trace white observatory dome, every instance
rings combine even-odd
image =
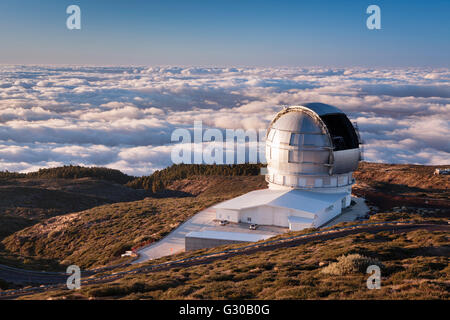
[[[300,189],[311,189],[322,192],[349,192],[353,183],[352,172],[357,168],[360,158],[359,139],[354,127],[345,114],[336,107],[320,103],[311,103],[300,106],[294,106],[284,109],[277,114],[270,124],[266,136],[266,149],[267,171],[266,179],[271,189],[289,188]]]
[[[341,214],[343,209],[351,205],[351,189],[354,182],[352,174],[357,167],[361,157],[359,136],[352,124],[344,113],[335,107],[320,103],[311,103],[300,106],[294,106],[284,109],[277,114],[269,126],[266,137],[266,151],[267,169],[266,180],[269,185],[268,189],[256,190],[214,206],[217,220],[223,220],[240,223],[280,226],[292,230],[300,230],[313,227],[317,228],[325,225]]]

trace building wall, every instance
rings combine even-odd
[[[252,223],[262,225],[271,225],[283,227],[289,227],[288,216],[306,217],[314,220],[315,214],[292,209],[288,208],[280,207],[275,207],[264,205],[256,207],[240,210],[239,215],[239,221],[243,223]]]
[[[344,198],[339,200],[334,203],[333,204],[333,205],[318,213],[314,222],[314,227],[319,227],[329,221],[342,212],[342,206],[343,202],[346,203],[346,199],[347,197]]]
[[[239,220],[243,223],[248,223],[264,225],[275,225],[274,216],[274,211],[271,207],[265,206],[259,206],[257,207],[249,208],[241,210]]]
[[[295,188],[307,190],[312,190],[316,192],[337,192],[338,189],[346,189],[354,184],[354,180],[352,176],[353,172],[338,175],[336,174],[331,176],[327,174],[317,175],[318,176],[311,175],[300,177],[293,175],[282,175],[272,172],[270,168],[268,168],[268,173],[266,176],[266,180],[269,184],[269,188],[275,190],[291,188]]]
[[[239,221],[239,212],[238,210],[220,209],[215,209],[216,211],[216,219],[221,220],[226,220],[232,222],[238,223]]]
[[[273,213],[273,217],[274,225],[279,226],[285,227],[289,227],[288,216],[292,215],[295,210],[290,209],[286,208],[274,207],[270,207]]]
[[[289,225],[289,229],[292,231],[298,231],[309,228],[313,227],[309,224],[301,223],[292,223],[292,221]]]
[[[344,207],[346,207],[350,206],[351,202],[351,194],[348,194],[346,198],[346,206]]]

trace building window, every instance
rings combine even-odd
[[[250,222],[251,222],[251,217],[247,217],[247,221]]]
[[[323,185],[323,180],[319,178],[317,179],[315,179],[315,187],[322,187]]]
[[[288,162],[291,163],[300,163],[301,161],[301,153],[296,150],[289,150],[288,157]]]
[[[306,186],[306,179],[304,178],[299,178],[299,180],[298,185],[303,187]]]
[[[330,185],[334,187],[337,186],[337,179],[336,177],[332,177],[331,179],[330,177]]]
[[[349,183],[348,177],[346,174],[343,178],[343,182],[344,184],[345,185]]]
[[[303,144],[306,146],[322,146],[326,145],[325,139],[323,135],[319,135],[305,134]]]
[[[301,138],[300,134],[292,133],[290,139],[290,143],[288,143],[292,146],[299,146],[300,144],[300,136]]]
[[[309,187],[314,187],[315,185],[315,179],[313,178],[307,178],[306,181],[306,186]]]

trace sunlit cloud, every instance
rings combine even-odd
[[[0,66],[0,170],[29,171],[39,168],[67,164],[95,165],[112,167],[134,175],[144,175],[171,164],[170,151],[173,146],[170,140],[171,134],[177,128],[192,128],[194,121],[202,121],[204,127],[224,129],[264,129],[278,110],[283,106],[315,101],[335,105],[347,113],[352,121],[356,121],[365,142],[365,159],[370,161],[396,163],[449,164],[450,154],[450,71],[446,69],[428,69],[406,68],[402,69],[322,68],[213,68],[191,67],[92,67]]]

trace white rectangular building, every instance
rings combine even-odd
[[[282,227],[286,227],[292,230],[300,230],[312,227],[319,227],[341,213],[342,209],[350,204],[350,195],[346,193],[333,193],[315,192],[296,189],[281,190],[266,189],[262,190],[254,191],[221,203],[213,207],[216,214],[216,219],[239,223],[244,223],[264,225],[272,225]]]

